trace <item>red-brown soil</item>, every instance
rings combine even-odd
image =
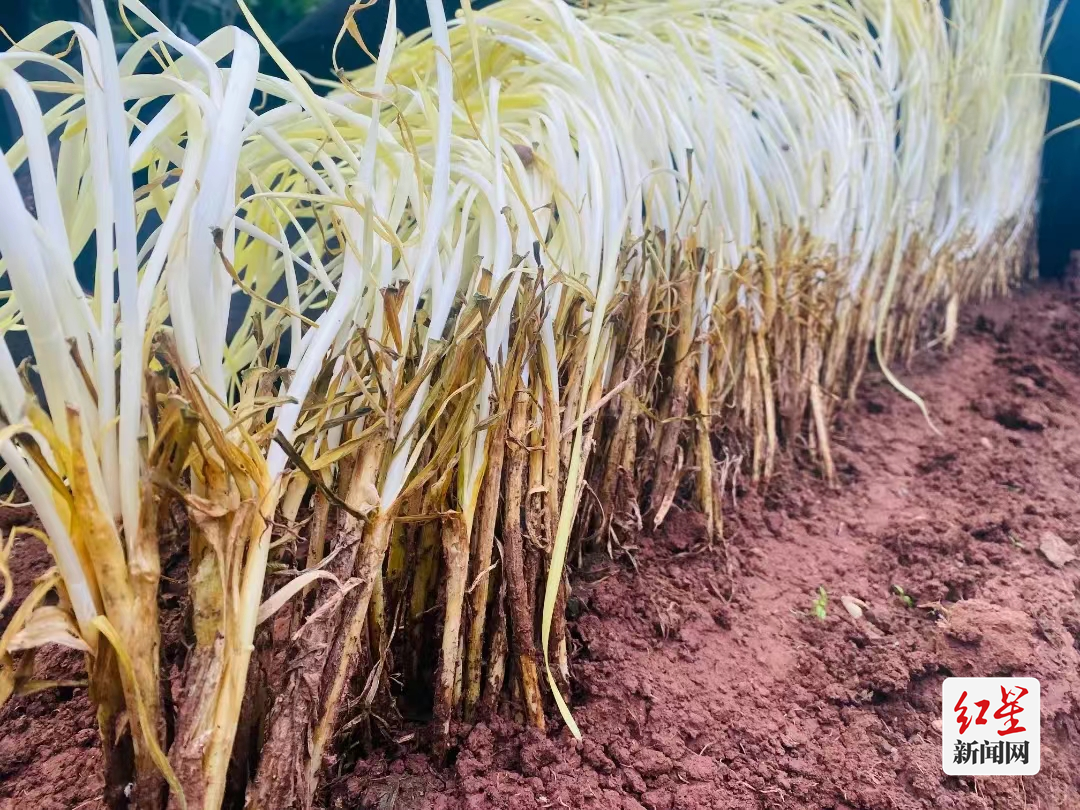
[[[16,697],[0,710],[0,810],[99,810],[102,791],[102,761],[94,712],[83,687],[61,687],[22,697]],[[43,545],[25,535],[17,544],[10,563],[15,587],[14,598],[0,618],[0,629],[5,628],[11,615],[31,589],[34,578],[50,567],[51,559]],[[35,674],[42,679],[73,680],[85,678],[81,656],[73,651],[46,648],[39,651],[35,661]],[[9,526],[27,524],[32,517],[28,510],[0,510],[0,528],[6,536]]]
[[[832,492],[804,465],[792,464],[763,491],[738,490],[738,505],[727,513],[727,549],[707,548],[699,516],[674,510],[656,537],[631,542],[637,573],[626,558],[588,557],[573,586],[575,714],[585,739],[578,744],[554,717],[550,736],[524,731],[511,719],[496,719],[465,731],[452,766],[439,772],[421,753],[396,752],[370,757],[329,786],[330,807],[412,810],[575,808],[605,810],[773,810],[803,808],[846,810],[1044,810],[1080,806],[1080,561],[1056,569],[1038,550],[1048,532],[1075,547],[1080,541],[1080,294],[1047,285],[968,313],[957,345],[947,357],[933,350],[919,356],[903,380],[926,399],[940,436],[930,430],[917,408],[872,374],[834,432],[834,454],[844,483]],[[99,756],[85,689],[68,688],[17,699],[0,712],[0,808],[100,808]],[[954,778],[941,773],[939,724],[941,680],[948,676],[1031,675],[1042,681],[1042,771],[1036,777]],[[45,562],[23,551],[13,567],[24,578]],[[844,610],[840,597],[855,597],[869,606],[858,620]],[[829,594],[824,621],[811,613],[820,586]],[[64,676],[63,657],[50,659],[52,677]]]

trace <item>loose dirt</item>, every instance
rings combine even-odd
[[[514,718],[498,718],[463,731],[452,765],[440,771],[407,746],[365,759],[330,785],[325,801],[332,809],[562,808],[609,810],[772,810],[803,808],[846,810],[1048,810],[1080,807],[1080,562],[1068,559],[1080,546],[1080,293],[1046,285],[967,313],[958,343],[948,355],[932,349],[919,356],[903,380],[925,398],[938,433],[932,431],[916,407],[872,374],[834,432],[834,453],[843,484],[833,492],[804,464],[791,463],[762,491],[736,487],[737,507],[728,509],[726,548],[708,548],[700,516],[674,510],[655,538],[636,538],[618,560],[594,555],[577,573],[573,599],[574,713],[585,738],[578,744],[553,717],[551,735],[523,731]],[[67,687],[17,699],[0,712],[0,808],[98,808],[101,786],[92,711],[81,688]],[[1035,777],[947,778],[940,769],[940,690],[945,676],[1035,676],[1042,682],[1042,772]],[[61,656],[39,661],[40,676],[71,677],[79,663]],[[14,568],[25,581],[46,562],[25,551]],[[865,606],[857,619],[844,607],[844,596]],[[813,615],[821,588],[827,596],[824,619]]]

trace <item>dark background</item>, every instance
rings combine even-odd
[[[1045,277],[1061,276],[1067,267],[1071,250],[1080,248],[1080,127],[1051,138],[1044,147],[1039,236],[1040,272]],[[1071,0],[1066,8],[1061,24],[1048,52],[1047,72],[1080,82],[1080,1]],[[1048,130],[1080,118],[1080,92],[1052,82]]]
[[[1042,276],[1060,276],[1068,265],[1070,250],[1080,249],[1080,209],[1075,202],[1080,186],[1080,127],[1053,138],[1045,144],[1041,200],[1039,238]],[[250,0],[249,4],[263,26],[293,64],[315,75],[330,76],[332,43],[351,0]],[[234,0],[146,0],[148,6],[179,34],[195,41],[223,24],[244,24]],[[0,0],[0,24],[15,40],[47,20],[89,18],[87,0]],[[1065,11],[1058,33],[1049,49],[1047,71],[1080,82],[1080,0],[1072,0]],[[1058,84],[1051,84],[1051,102],[1048,130],[1080,118],[1080,93]],[[376,49],[386,21],[387,3],[382,1],[356,15],[356,22],[369,48]],[[398,27],[407,35],[427,26],[425,0],[398,0]],[[338,52],[339,64],[348,70],[368,63],[362,51],[349,37],[345,37]],[[0,147],[6,149],[17,135],[6,94],[3,99],[6,115],[0,115]],[[443,0],[449,18],[459,9],[461,0]],[[130,35],[118,25],[114,30],[120,46]],[[474,8],[490,4],[491,0],[474,0]],[[277,72],[269,61],[262,68],[269,72]]]

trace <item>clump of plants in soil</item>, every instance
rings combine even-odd
[[[1028,269],[1047,92],[1039,76],[1048,3],[1039,0],[871,0],[615,0],[580,7],[555,0],[505,0],[447,21],[440,3],[428,0],[431,30],[399,42],[394,5],[373,66],[323,87],[291,68],[240,0],[250,31],[227,26],[195,45],[176,36],[138,0],[91,0],[95,27],[52,21],[0,55],[0,83],[19,115],[23,136],[0,163],[0,251],[6,288],[0,299],[0,455],[41,525],[15,529],[5,544],[45,542],[55,563],[13,613],[0,641],[0,703],[36,686],[35,651],[54,643],[82,652],[100,730],[110,805],[146,808],[310,807],[341,744],[392,733],[403,702],[430,718],[426,738],[436,755],[452,744],[454,724],[510,709],[534,727],[573,722],[566,620],[569,564],[583,545],[610,547],[661,524],[677,499],[704,512],[712,539],[723,537],[720,502],[735,468],[758,482],[773,473],[783,441],[804,437],[825,478],[834,479],[828,425],[858,384],[871,350],[894,384],[921,405],[890,369],[924,339],[952,341],[961,303],[1003,292]],[[162,670],[161,549],[166,526],[179,513],[185,533],[185,655],[170,683]],[[73,261],[86,253],[97,263],[94,290],[79,287]],[[32,359],[17,365],[8,342],[18,331],[30,338]],[[54,68],[56,80],[24,80],[18,68],[33,61]],[[135,39],[118,59],[112,31],[119,20]],[[258,72],[265,51],[286,79]],[[349,15],[338,41],[356,34]]]

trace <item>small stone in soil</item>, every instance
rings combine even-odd
[[[1041,535],[1039,551],[1054,568],[1062,568],[1069,563],[1077,559],[1076,555],[1071,548],[1060,536],[1053,532],[1047,531]]]

